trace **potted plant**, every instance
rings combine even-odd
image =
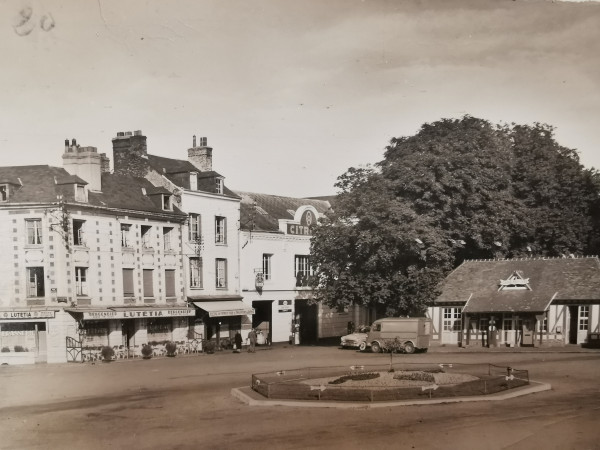
[[[215,344],[213,341],[207,340],[208,341],[204,341],[202,346],[204,352],[210,354],[214,353],[215,349]]]
[[[142,347],[141,351],[143,359],[148,359],[152,358],[153,354],[153,349],[151,345],[149,344],[143,344]]]
[[[171,341],[166,343],[165,347],[167,354],[167,356],[172,357],[176,356],[177,349],[177,345],[173,342]]]
[[[6,353],[10,352],[10,348],[5,346],[3,347],[2,347],[1,351],[2,353]]]
[[[113,360],[115,353],[113,348],[109,346],[103,346],[101,349],[101,355],[104,362],[110,362]]]

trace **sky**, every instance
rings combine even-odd
[[[42,164],[61,166],[65,139],[75,138],[80,145],[96,147],[112,159],[112,139],[120,131],[140,130],[147,137],[149,154],[186,160],[193,135],[206,136],[213,151],[213,168],[225,177],[230,189],[296,197],[333,195],[335,180],[349,168],[379,162],[391,138],[416,134],[422,124],[467,114],[497,123],[546,123],[554,126],[559,144],[578,150],[584,167],[600,167],[600,3],[591,1],[507,0],[143,0],[0,0],[0,166]]]

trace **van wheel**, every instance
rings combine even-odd
[[[362,342],[359,346],[359,350],[361,351],[365,351],[366,349],[366,342]]]
[[[406,342],[404,345],[404,349],[405,353],[410,354],[414,353],[415,349],[415,348],[412,342]]]
[[[372,342],[371,345],[371,351],[374,353],[380,353],[381,351],[381,347],[378,342]]]

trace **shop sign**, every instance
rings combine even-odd
[[[3,319],[21,320],[22,319],[40,319],[55,318],[55,311],[4,311],[0,313],[0,318]]]
[[[255,314],[255,309],[253,308],[251,309],[238,309],[230,310],[210,311],[209,313],[209,317],[217,317],[234,316],[251,314]]]
[[[292,235],[311,235],[311,227],[317,223],[316,217],[314,213],[310,210],[306,210],[302,215],[300,222],[300,224],[295,224],[287,223],[287,234]]]
[[[163,310],[135,310],[113,311],[109,310],[103,311],[99,311],[83,312],[83,320],[129,319],[134,318],[147,318],[168,317],[195,316],[195,310],[191,309],[165,309]]]
[[[291,312],[292,310],[292,301],[290,300],[279,300],[278,303],[278,311],[281,312]]]

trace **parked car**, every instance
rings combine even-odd
[[[386,318],[377,320],[373,323],[365,340],[360,346],[361,351],[369,347],[373,353],[377,353],[388,350],[387,345],[393,341],[399,341],[405,353],[412,353],[417,349],[424,351],[429,347],[432,329],[431,319],[423,317],[416,318]]]
[[[341,337],[341,348],[359,348],[365,341],[370,328],[369,326],[360,326],[356,332]]]

